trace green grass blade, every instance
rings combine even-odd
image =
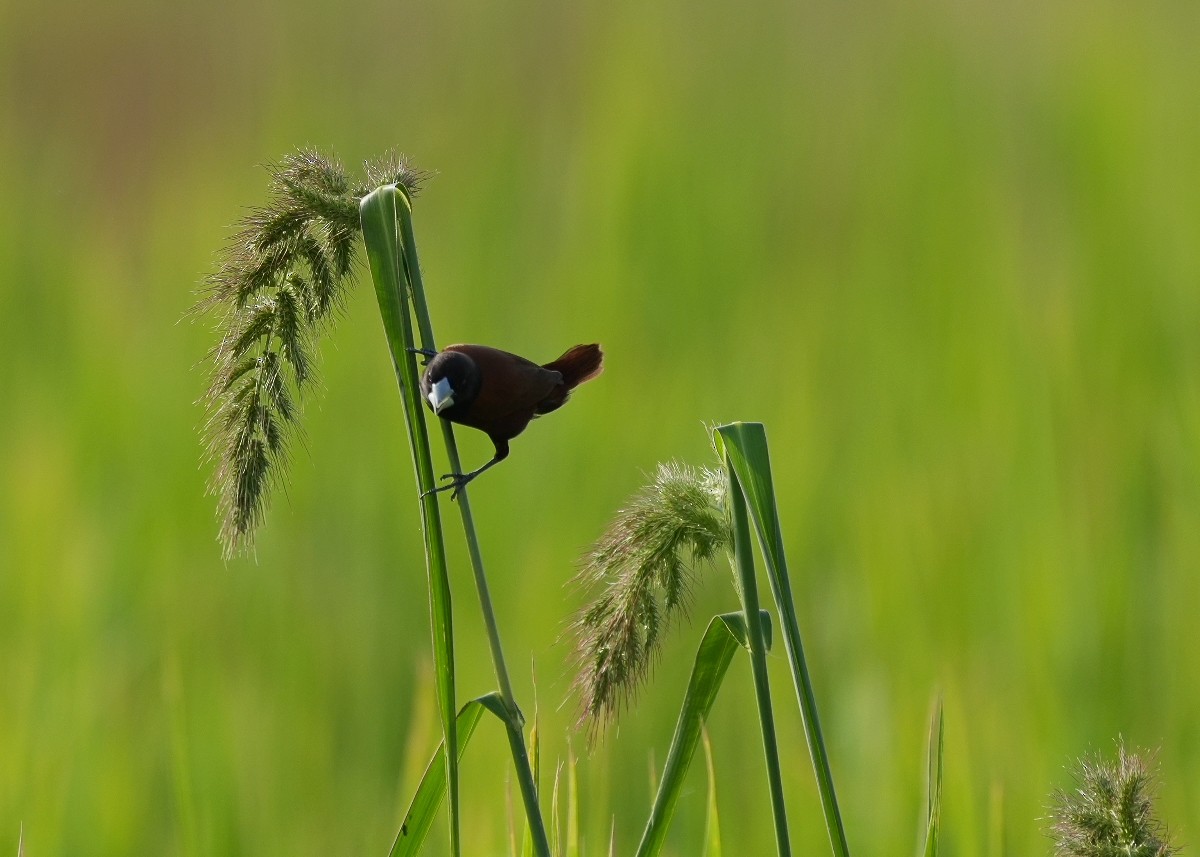
[[[524,720],[513,693],[505,661],[470,504],[468,490],[463,488],[457,501],[472,568],[476,590],[485,624],[493,666],[499,691],[509,711],[507,735],[525,810],[536,852],[541,857],[550,857],[550,850],[533,774],[522,731]],[[417,252],[409,199],[401,193],[398,200],[399,231],[402,244],[401,260],[410,286],[422,349],[437,350]],[[441,429],[449,465],[452,471],[461,473],[462,469],[452,425],[447,420],[437,420]]]
[[[577,763],[570,743],[568,743],[567,784],[567,820],[565,857],[580,857],[580,846]]]
[[[705,835],[705,846],[704,857],[722,857],[718,807],[716,796],[716,790],[715,769],[710,738],[706,727],[702,732],[703,745],[705,753],[706,771],[708,784]]]
[[[432,757],[418,786],[388,857],[409,857],[418,853],[430,828],[446,790],[445,746],[443,741]],[[470,701],[463,706],[456,719],[456,743],[460,760],[485,710],[504,711],[496,693]]]
[[[710,622],[698,648],[689,682],[651,814],[644,831],[637,853],[638,857],[647,857],[658,854],[663,845],[668,827],[681,791],[684,779],[700,740],[703,727],[736,648],[748,646],[746,623],[742,613],[716,615]],[[763,613],[759,621],[767,630],[763,641],[769,646],[770,617]]]
[[[802,715],[808,745],[822,803],[827,830],[835,857],[849,857],[849,849],[837,800],[826,748],[822,736],[814,691],[804,655],[783,546],[783,540],[775,499],[765,429],[761,423],[734,423],[716,428],[718,445],[741,485],[768,569],[768,576],[778,611],[785,646]]]
[[[551,795],[551,821],[549,833],[552,853],[558,855],[562,853],[562,844],[563,840],[560,822],[560,792],[563,770],[563,763],[560,758],[556,766]]]
[[[929,729],[927,757],[928,761],[927,780],[927,812],[924,857],[937,857],[939,845],[940,821],[940,806],[942,790],[943,770],[944,726],[942,701],[939,696],[935,701]]]
[[[401,393],[419,491],[424,495],[420,499],[431,605],[431,618],[437,689],[442,726],[449,791],[449,815],[451,855],[460,854],[459,827],[459,790],[452,613],[449,579],[439,511],[436,496],[424,493],[435,486],[429,440],[420,399],[416,357],[407,349],[414,348],[412,328],[406,298],[403,255],[397,229],[398,202],[407,208],[407,200],[394,185],[377,188],[361,200],[360,217],[373,282],[389,349]]]
[[[535,708],[532,727],[530,731],[529,751],[532,767],[534,786],[540,793],[540,738],[539,721],[535,701]],[[525,857],[534,857],[534,846],[533,825],[527,822],[522,838],[521,854]]]

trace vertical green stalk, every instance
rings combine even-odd
[[[435,484],[428,436],[420,399],[419,378],[413,348],[413,335],[402,274],[405,261],[397,236],[397,208],[407,208],[407,201],[394,184],[378,188],[361,200],[360,217],[373,281],[389,347],[403,402],[413,461],[421,497],[422,519],[430,594],[431,625],[447,773],[451,853],[456,857],[460,852],[459,819],[459,790],[451,594],[439,509],[435,495],[427,493]],[[397,198],[406,201],[400,207]]]
[[[459,491],[457,500],[487,635],[499,692],[509,713],[505,721],[506,730],[535,850],[541,857],[549,857],[550,848],[539,804],[537,788],[523,734],[524,718],[515,699],[505,661],[466,486]],[[421,274],[411,216],[411,202],[401,189],[399,196],[398,217],[406,277],[410,287],[422,348],[428,350],[437,350]],[[462,473],[462,469],[452,425],[447,420],[437,420],[441,427],[449,465],[453,472]],[[436,499],[430,495],[426,500]]]
[[[829,761],[821,730],[814,691],[805,658],[791,589],[774,491],[765,428],[761,423],[744,423],[739,422],[716,428],[727,467],[736,475],[755,523],[761,549],[767,565],[768,576],[779,615],[786,650],[800,707],[810,754],[822,801],[828,835],[836,857],[849,857],[849,849],[838,805]]]
[[[788,857],[790,850],[777,741],[773,719],[767,670],[766,655],[767,648],[760,610],[755,574],[752,545],[745,499],[737,476],[726,452],[724,464],[728,477],[728,495],[733,527],[734,557],[746,625],[770,790],[779,857]]]

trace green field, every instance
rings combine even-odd
[[[575,342],[603,342],[607,372],[515,441],[511,458],[470,489],[506,650],[526,714],[538,700],[544,773],[576,749],[586,854],[633,853],[705,621],[738,605],[727,567],[708,573],[637,706],[589,752],[575,722],[566,625],[584,597],[569,585],[581,554],[660,460],[713,463],[704,425],[743,419],[767,424],[800,619],[851,847],[857,855],[911,854],[919,838],[929,700],[945,695],[946,743],[943,849],[949,855],[1047,854],[1046,803],[1074,757],[1125,741],[1159,751],[1162,813],[1180,840],[1196,842],[1200,749],[1200,19],[1192,2],[766,2],[304,4],[0,3],[0,854],[53,855],[386,855],[418,776],[438,740],[420,523],[400,403],[366,270],[323,352],[286,492],[277,492],[254,557],[222,562],[199,436],[211,325],[182,319],[234,223],[265,194],[268,163],[305,144],[338,154],[350,167],[393,146],[433,173],[414,209],[425,279],[439,337],[498,345],[547,362]],[[710,721],[725,853],[768,856],[774,845],[748,666],[736,659]],[[497,725],[484,723],[463,764],[464,854],[507,854],[507,751]],[[828,854],[820,806],[781,650],[771,656],[795,853]],[[494,682],[464,549],[452,539],[460,699],[490,691]],[[668,841],[673,855],[700,854],[705,816],[704,765],[695,765]],[[492,452],[483,435],[459,432],[465,462],[480,465]],[[446,852],[444,822],[425,853]]]

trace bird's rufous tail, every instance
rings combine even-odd
[[[603,370],[603,354],[598,344],[575,345],[553,362],[545,364],[544,368],[561,373],[567,391],[599,375]]]

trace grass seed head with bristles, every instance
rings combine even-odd
[[[724,506],[725,486],[721,474],[676,463],[660,464],[652,482],[635,495],[583,559],[583,568],[575,580],[585,587],[601,589],[596,601],[579,612],[571,628],[576,639],[575,658],[579,673],[573,685],[581,698],[582,718],[592,730],[618,715],[652,668],[662,634],[673,618],[685,612],[694,578],[692,563],[707,561],[732,542]]]
[[[1076,787],[1072,791],[1060,790],[1053,795],[1051,835],[1055,838],[1055,857],[1169,857],[1177,852],[1167,841],[1164,827],[1152,812],[1153,775],[1142,756],[1127,752],[1123,743],[1118,743],[1118,760],[1113,765],[1098,757],[1081,759],[1074,772]]]
[[[270,486],[283,482],[290,440],[298,430],[298,398],[313,377],[312,351],[317,337],[343,307],[357,253],[360,199],[374,187],[354,187],[341,164],[312,150],[301,150],[268,167],[271,177],[268,205],[251,211],[222,252],[217,270],[211,277],[195,311],[217,313],[221,341],[211,353],[212,369],[209,389],[204,399],[208,412],[205,428],[207,451],[216,464],[209,489],[217,496],[221,541],[227,557],[249,547],[268,504]],[[367,169],[369,179],[402,184],[410,198],[417,192],[421,177],[397,156],[389,156]]]
[[[378,187],[391,184],[399,185],[410,198],[415,196],[429,176],[428,172],[415,169],[406,156],[392,149],[382,155],[364,163],[367,180],[367,185],[363,187],[360,196],[364,196]]]

